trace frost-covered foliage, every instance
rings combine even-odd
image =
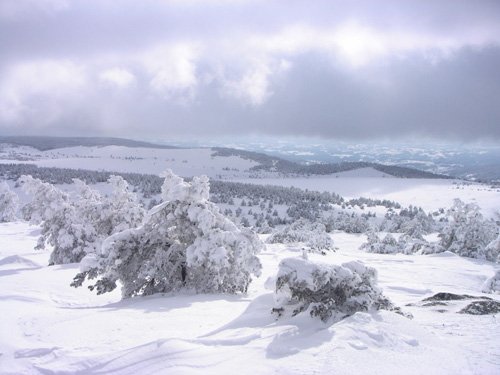
[[[404,233],[400,236],[398,240],[398,244],[399,252],[405,254],[416,254],[414,253],[422,254],[429,248],[434,248],[432,244],[425,240],[421,234],[417,232],[412,235]]]
[[[500,263],[500,233],[499,236],[494,240],[487,245],[482,254],[482,258],[493,261]]]
[[[491,277],[486,280],[482,287],[482,291],[485,293],[495,293],[500,294],[500,270],[497,270],[495,274]]]
[[[139,225],[143,216],[143,209],[138,205],[135,194],[129,192],[127,183],[120,177],[112,176],[109,181],[113,188],[113,193],[107,198],[102,197],[98,191],[94,190],[82,181],[77,179],[74,180],[75,192],[73,199],[52,185],[41,181],[30,176],[24,176],[19,180],[23,185],[23,189],[32,196],[32,200],[23,207],[24,218],[34,224],[41,224],[42,229],[37,248],[42,250],[47,244],[53,246],[49,264],[62,264],[78,262],[87,254],[96,252],[104,239],[113,233]]]
[[[369,207],[382,206],[388,208],[394,208],[399,209],[402,207],[399,203],[392,201],[384,199],[383,200],[370,198],[361,197],[359,198],[350,199],[348,202],[351,206]]]
[[[369,227],[369,223],[366,217],[358,215],[354,213],[349,214],[345,212],[339,211],[336,215],[332,216],[329,220],[334,229],[340,230],[349,233],[363,233],[367,231]]]
[[[387,234],[381,239],[378,234],[371,230],[367,232],[367,241],[360,246],[360,249],[371,253],[390,254],[398,253],[409,254],[421,253],[423,249],[429,246],[429,244],[422,236],[413,237],[407,234],[402,234],[397,241],[391,233]]]
[[[245,292],[251,280],[251,274],[259,276],[261,266],[256,254],[262,249],[263,245],[256,235],[246,229],[239,229],[219,212],[219,208],[209,201],[209,185],[207,176],[195,177],[190,184],[167,170],[162,190],[163,203],[151,209],[140,227],[123,231],[107,238],[99,252],[88,256],[82,261],[81,272],[75,278],[72,286],[80,286],[85,279],[98,279],[89,289],[96,289],[98,294],[108,292],[116,288],[118,280],[122,285],[122,295],[125,297],[175,291],[184,288],[202,292],[221,292],[230,293]]]
[[[44,249],[47,244],[53,246],[53,250],[50,256],[49,264],[60,264],[78,262],[89,252],[95,251],[94,243],[95,233],[94,226],[85,221],[85,214],[75,205],[70,202],[68,195],[51,185],[29,176],[23,176],[19,179],[24,191],[32,195],[32,200],[22,208],[24,218],[34,224],[41,224],[41,234],[36,249]]]
[[[44,182],[29,175],[20,176],[18,182],[22,184],[22,190],[32,197],[31,201],[22,207],[22,213],[23,219],[28,221],[32,224],[39,224],[46,220],[50,220],[61,207],[63,205],[69,201],[69,196],[49,183]]]
[[[425,255],[442,253],[443,252],[447,250],[438,243],[432,242],[424,242],[422,246],[419,251],[419,254]]]
[[[340,266],[313,262],[302,258],[288,258],[281,261],[276,281],[275,300],[275,307],[273,311],[279,315],[288,315],[294,316],[307,310],[314,317],[318,317],[323,321],[337,321],[355,313],[359,311],[366,311],[392,307],[391,303],[382,295],[381,290],[377,285],[377,273],[374,268],[368,267],[358,261],[351,261]]]
[[[117,233],[130,228],[134,228],[141,224],[145,214],[144,208],[140,205],[136,194],[130,191],[130,186],[121,176],[111,175],[107,182],[111,186],[112,190],[111,194],[104,199],[101,210],[101,216],[99,224],[100,232],[107,237],[113,233]]]
[[[268,237],[267,242],[271,244],[278,243],[286,244],[299,243],[303,244],[308,250],[320,252],[329,251],[334,250],[334,242],[328,233],[327,233],[324,225],[320,223],[312,223],[306,220],[301,219],[276,231]]]
[[[393,237],[390,233],[385,235],[384,239],[381,239],[378,234],[373,231],[369,231],[367,234],[367,242],[361,245],[360,249],[373,253],[390,254],[399,252],[399,248],[397,240]]]
[[[498,227],[493,221],[484,219],[478,206],[473,203],[466,204],[458,199],[454,199],[454,205],[448,210],[449,222],[443,229],[440,234],[440,244],[444,249],[455,253],[461,256],[484,259],[495,262],[498,258],[494,256],[494,252],[487,251],[486,248],[498,235]]]
[[[410,205],[408,208],[401,209],[398,213],[391,209],[386,213],[383,221],[380,226],[380,230],[388,232],[399,233],[404,233],[409,235],[413,238],[422,238],[423,235],[435,231],[436,223],[432,215],[426,214],[422,209]]]
[[[19,201],[17,194],[10,189],[7,183],[4,181],[0,183],[0,222],[6,222],[15,221],[17,218],[17,213]]]

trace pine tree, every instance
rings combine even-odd
[[[440,239],[440,245],[446,250],[454,252],[461,256],[476,258],[485,258],[490,256],[485,251],[486,246],[498,236],[498,228],[493,221],[484,219],[478,206],[473,203],[466,204],[459,199],[455,199],[452,207],[448,210],[447,215],[451,219],[439,235]],[[497,259],[487,259],[494,261]]]
[[[17,213],[19,201],[17,194],[10,189],[7,183],[4,180],[0,185],[0,222],[6,222],[15,221],[17,218]]]
[[[89,252],[95,251],[94,243],[95,233],[93,226],[87,223],[83,214],[70,201],[68,195],[50,184],[41,181],[30,176],[22,176],[20,180],[24,191],[33,195],[33,200],[23,207],[24,218],[34,224],[41,224],[41,233],[36,249],[44,249],[47,244],[53,247],[48,264],[60,264],[78,262]]]
[[[209,201],[209,185],[207,176],[195,177],[190,184],[167,170],[162,188],[163,202],[149,211],[142,225],[136,228],[123,231],[107,238],[99,253],[87,256],[82,262],[81,272],[75,278],[72,286],[80,286],[85,279],[98,279],[89,289],[96,289],[98,294],[108,292],[116,288],[118,280],[122,285],[122,294],[124,298],[133,296],[176,291],[184,288],[201,292],[220,292],[229,293],[246,292],[252,274],[259,276],[261,266],[256,254],[260,251],[263,245],[255,234],[246,229],[239,229],[228,219],[223,216],[215,205]]]
[[[273,311],[280,316],[296,315],[307,310],[311,316],[319,318],[323,321],[337,321],[353,314],[358,311],[366,311],[380,309],[395,309],[389,300],[383,296],[381,290],[377,285],[377,273],[374,268],[366,266],[357,260],[339,265],[325,264],[311,261],[303,258],[287,258],[281,261],[276,281],[275,299],[276,305]]]
[[[114,192],[106,199],[97,191],[91,188],[84,182],[78,179],[73,179],[74,187],[73,199],[67,194],[48,183],[43,182],[30,176],[23,176],[20,180],[25,191],[33,196],[32,201],[23,207],[24,218],[34,224],[40,224],[42,229],[38,242],[37,249],[43,249],[48,245],[53,247],[48,264],[62,264],[80,262],[85,255],[95,253],[100,247],[104,239],[110,235],[129,228],[139,225],[143,216],[143,210],[137,202],[136,196],[128,190],[128,185],[121,177],[111,176],[108,181]]]

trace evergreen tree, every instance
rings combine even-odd
[[[15,221],[17,218],[17,213],[19,201],[17,194],[10,189],[7,183],[4,181],[0,183],[0,222],[6,222]]]
[[[492,261],[496,261],[485,251],[487,246],[498,236],[498,228],[492,220],[485,220],[482,215],[478,206],[473,203],[466,204],[459,199],[455,199],[452,207],[448,210],[447,214],[450,219],[447,225],[443,229],[439,236],[440,238],[440,245],[446,250],[451,251],[461,256],[476,258],[485,258]]]
[[[72,286],[80,286],[85,279],[98,279],[89,289],[96,289],[98,294],[108,292],[116,288],[118,280],[122,285],[122,293],[123,297],[175,291],[185,288],[201,292],[222,292],[229,293],[246,292],[252,274],[259,276],[261,266],[256,254],[262,249],[263,245],[255,234],[246,229],[239,229],[228,219],[223,216],[215,205],[209,201],[209,185],[207,176],[195,177],[190,184],[167,170],[162,188],[163,202],[149,211],[142,225],[137,228],[124,230],[107,238],[99,252],[88,256],[83,260],[81,271],[75,278]]]
[[[287,258],[281,261],[276,281],[275,299],[276,307],[272,310],[280,316],[289,315],[293,316],[305,311],[314,317],[318,317],[323,321],[337,321],[353,314],[358,311],[366,311],[380,309],[394,309],[393,305],[382,294],[381,290],[377,285],[377,273],[374,268],[368,267],[358,261],[354,261],[342,264],[341,266],[314,262],[301,258]]]

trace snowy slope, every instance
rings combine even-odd
[[[16,147],[10,147],[3,145],[0,154],[0,162],[7,163],[19,162],[36,164],[41,167],[53,167],[77,169],[100,170],[119,172],[128,172],[159,175],[168,168],[172,169],[176,174],[187,177],[204,174],[210,177],[240,177],[248,175],[246,171],[259,163],[236,156],[223,157],[219,156],[212,156],[213,152],[211,149],[162,149],[118,146],[88,147],[82,146],[63,148],[45,151],[41,151],[26,146]]]
[[[413,321],[391,312],[359,313],[334,325],[327,325],[305,316],[276,321],[270,313],[274,303],[270,287],[280,259],[299,254],[283,245],[271,245],[259,256],[264,267],[262,276],[253,282],[247,296],[199,295],[157,296],[120,301],[119,292],[97,297],[84,288],[75,289],[68,286],[77,269],[77,264],[47,267],[48,253],[34,251],[37,229],[24,223],[0,224],[0,310],[2,314],[0,321],[0,366],[2,374],[64,374],[68,373],[151,374],[315,374],[496,374],[500,368],[500,324],[494,316],[475,316],[456,314],[453,309],[443,313],[417,306],[406,306],[434,293],[444,291],[478,295],[482,282],[495,271],[491,263],[457,257],[446,253],[438,256],[417,256],[368,254],[357,250],[365,236],[336,233],[333,237],[340,250],[327,256],[311,256],[325,262],[339,263],[358,258],[378,269],[380,282],[386,295],[414,316]]]
[[[395,178],[395,177],[385,173],[377,170],[371,167],[361,168],[343,172],[337,173],[333,175],[336,178],[340,177],[343,178],[375,178],[373,177],[380,178]]]
[[[265,178],[253,180],[236,179],[236,181],[266,185],[290,186],[315,191],[326,191],[336,193],[348,199],[362,197],[377,199],[386,199],[398,202],[404,206],[412,205],[421,207],[425,210],[431,212],[440,208],[449,208],[456,197],[466,202],[474,202],[480,206],[485,216],[494,218],[500,210],[500,190],[484,184],[474,183],[465,183],[456,180],[440,179],[414,179],[379,177],[367,177],[350,174],[346,176],[339,173],[339,177],[330,176],[302,178]]]

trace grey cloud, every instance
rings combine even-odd
[[[83,135],[96,134],[136,137],[151,136],[207,135],[258,133],[281,135],[311,135],[335,138],[366,138],[390,136],[432,136],[467,140],[485,138],[500,140],[500,3],[496,1],[404,1],[353,1],[348,3],[332,1],[163,1],[77,1],[71,2],[58,1],[50,10],[38,7],[2,16],[0,7],[0,101],[0,132],[7,133]],[[360,41],[328,39],[328,33],[351,21],[360,26],[365,38],[374,35],[383,39]],[[15,81],[26,72],[36,75],[43,63],[59,72],[54,81],[44,77],[35,83]],[[103,82],[103,73],[112,70],[132,84],[111,85],[116,75]],[[372,46],[380,41],[388,44],[380,50]],[[75,77],[66,79],[66,75],[82,75],[75,84]],[[62,87],[54,94],[54,85],[60,83]],[[398,42],[400,35],[408,40]]]

